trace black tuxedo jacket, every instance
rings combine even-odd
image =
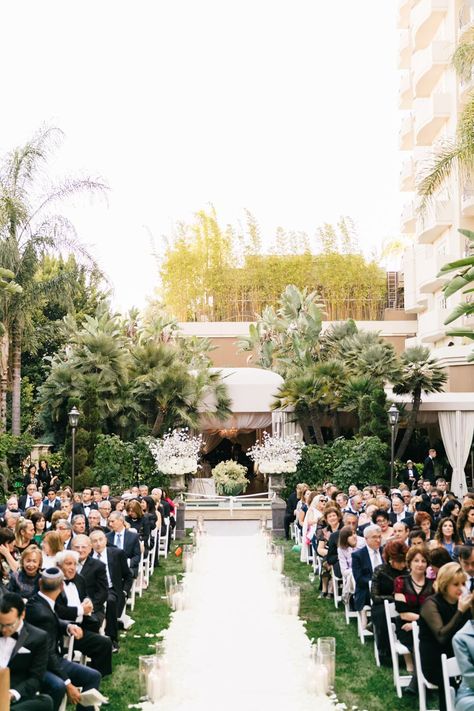
[[[436,481],[435,470],[434,465],[434,461],[428,456],[424,461],[423,474],[423,478],[428,479],[434,485]]]
[[[75,577],[81,577],[85,584],[86,596],[90,598],[94,606],[94,612],[104,614],[104,605],[107,599],[108,593],[108,584],[105,566],[101,561],[88,557],[84,563],[80,575]]]
[[[62,619],[71,622],[75,622],[79,613],[83,610],[69,605],[64,590],[58,597],[56,603],[55,610],[58,616]],[[86,630],[94,632],[98,632],[104,618],[103,609],[89,615],[85,615],[81,623],[77,623]],[[78,574],[72,579],[70,584],[74,583],[77,589],[81,603],[87,596],[86,583],[84,578]],[[64,585],[69,584],[65,581]]]
[[[88,514],[86,514],[83,503],[76,503],[72,508],[72,514],[75,515],[83,515],[87,517],[85,518],[88,518]],[[89,506],[89,510],[93,509],[97,510],[99,508],[98,507],[97,503],[92,501],[88,506]]]
[[[68,624],[65,620],[60,620],[56,613],[52,610],[47,600],[37,594],[29,599],[26,606],[26,620],[31,624],[46,632],[47,636],[47,645],[45,645],[48,655],[47,670],[64,680],[68,678],[62,668],[62,645],[63,637],[66,633]]]
[[[409,472],[408,468],[404,469],[401,475],[398,479],[401,482],[405,484],[409,487],[414,488],[417,483],[419,479],[418,471],[416,466],[412,466],[412,470],[414,478],[410,480]]]
[[[133,583],[133,575],[127,563],[127,559],[123,550],[112,546],[106,547],[109,573],[111,580],[112,588],[118,596],[122,605],[125,598],[130,591]],[[100,564],[106,566],[100,561],[96,561]]]
[[[47,668],[48,658],[48,641],[46,632],[24,621],[24,623],[12,652],[8,666],[10,670],[10,688],[19,692],[22,701],[34,697],[39,690],[42,680]]]
[[[18,501],[18,505],[20,510],[24,511],[28,508],[27,503],[29,496],[25,494],[24,494],[19,497]]]
[[[407,512],[406,511],[404,516],[401,520],[401,522],[408,524],[407,525],[410,529],[413,527],[414,523],[414,517],[411,513]],[[389,512],[390,525],[393,526],[396,522],[397,524],[397,514],[393,512]]]
[[[123,550],[128,561],[135,578],[138,572],[141,556],[140,539],[136,532],[125,529],[123,533]],[[107,534],[108,548],[114,545],[115,533],[111,531]]]

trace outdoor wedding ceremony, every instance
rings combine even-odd
[[[2,5],[4,101],[0,135],[0,711],[221,711],[474,711],[474,0],[376,0],[321,3],[310,0],[217,0],[72,2],[20,0]]]

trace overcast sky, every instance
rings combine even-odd
[[[82,201],[69,210],[82,237],[111,279],[117,307],[143,306],[157,284],[158,267],[152,255],[177,220],[190,220],[194,212],[213,202],[223,222],[237,223],[246,207],[253,212],[270,239],[278,226],[313,233],[318,225],[348,214],[356,221],[362,243],[367,249],[398,233],[400,208],[398,135],[399,131],[396,10],[397,3],[389,0],[213,0],[91,1],[11,0],[1,4],[0,60],[2,68],[0,153],[26,141],[43,122],[60,127],[66,135],[53,167],[58,173],[99,175],[110,185],[109,203]]]

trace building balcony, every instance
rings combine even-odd
[[[461,209],[462,215],[466,217],[470,217],[474,216],[474,186],[468,184],[464,186],[463,191],[461,198]]]
[[[407,70],[410,68],[411,54],[412,53],[411,46],[410,31],[408,29],[400,31],[399,48],[399,61],[398,65],[399,69],[403,70]]]
[[[459,27],[458,40],[460,41],[465,39],[465,35],[473,28],[474,24],[474,6],[469,2],[465,2],[462,6],[459,13]]]
[[[412,202],[408,202],[404,207],[402,211],[401,218],[401,232],[405,234],[410,234],[415,232],[417,218],[415,204]]]
[[[448,327],[443,324],[448,315],[450,310],[443,308],[435,308],[420,315],[418,319],[418,335],[421,339],[422,343],[430,343],[435,342],[441,339],[445,336]]]
[[[399,134],[399,144],[400,150],[412,150],[414,145],[414,118],[412,114],[411,114],[403,118]]]
[[[400,78],[399,97],[399,108],[402,110],[411,109],[413,100],[413,94],[410,74],[407,70],[407,72],[403,72]]]
[[[414,49],[424,49],[432,42],[439,27],[449,8],[450,0],[419,0],[411,12],[411,21],[413,45]]]
[[[400,179],[399,184],[401,192],[406,191],[410,192],[415,190],[415,163],[413,159],[409,158],[403,162],[400,174]]]
[[[442,74],[450,62],[451,57],[453,50],[452,43],[445,41],[435,41],[426,48],[415,52],[412,59],[413,79],[413,92],[416,97],[429,97]]]
[[[408,29],[410,22],[410,15],[412,3],[412,0],[399,0],[398,9],[398,29]]]
[[[415,115],[415,126],[414,128],[416,145],[423,146],[431,146],[440,130],[450,117],[452,105],[452,99],[451,94],[443,93],[436,93],[432,97],[415,99],[414,103]]]
[[[456,259],[454,254],[440,253],[432,247],[427,252],[423,272],[425,276],[420,284],[420,294],[426,294],[433,293],[439,290],[448,282],[452,275],[437,276],[444,265]]]
[[[427,248],[423,246],[413,244],[405,249],[402,259],[402,269],[404,276],[404,307],[406,312],[412,314],[422,313],[425,309],[427,304],[427,295],[420,294],[417,274],[420,265],[424,264],[424,254]]]
[[[454,213],[453,207],[450,201],[445,201],[437,200],[433,207],[428,213],[418,218],[416,227],[418,244],[431,244],[446,230],[453,225]]]
[[[474,89],[474,69],[470,77],[466,79],[461,80],[459,84],[459,99],[463,104],[466,103],[469,98],[471,93]]]

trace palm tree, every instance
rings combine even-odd
[[[443,290],[446,298],[462,290],[466,296],[466,300],[457,305],[444,323],[448,325],[462,316],[472,316],[474,313],[474,302],[467,300],[467,295],[474,291],[474,232],[467,230],[462,229],[457,230],[469,240],[471,254],[467,257],[445,265],[441,269],[439,275],[445,275],[453,271],[457,272],[444,287]],[[474,341],[474,328],[458,328],[448,331],[446,335],[453,336],[466,337]],[[472,360],[474,355],[469,358]]]
[[[437,147],[435,158],[418,186],[418,193],[421,199],[420,209],[424,212],[430,200],[456,170],[464,177],[470,177],[474,169],[474,92],[471,92],[467,102],[459,117],[455,138],[445,140],[442,144]],[[462,80],[470,80],[474,66],[474,29],[465,35],[463,40],[458,46],[453,56],[453,65],[458,76]]]
[[[41,172],[46,163],[50,152],[62,134],[58,128],[43,128],[23,147],[14,150],[5,158],[0,170],[0,264],[13,272],[16,280],[23,290],[3,299],[1,316],[5,325],[6,333],[2,340],[2,349],[0,383],[0,401],[4,403],[7,378],[4,366],[9,360],[9,351],[12,350],[12,434],[20,434],[21,351],[23,334],[28,325],[32,309],[37,300],[37,284],[34,278],[41,256],[50,251],[56,251],[65,246],[86,257],[86,251],[79,246],[73,226],[64,216],[55,214],[52,210],[58,202],[82,192],[103,192],[106,188],[102,182],[90,178],[66,179],[58,185],[44,187]],[[6,412],[0,408],[0,431],[6,431]]]
[[[437,360],[431,356],[428,347],[415,346],[406,350],[400,357],[401,369],[398,381],[394,384],[393,391],[397,394],[410,394],[412,398],[412,405],[404,435],[396,453],[396,459],[402,459],[415,428],[418,414],[422,399],[422,394],[441,392],[447,380],[446,372],[438,364]]]

